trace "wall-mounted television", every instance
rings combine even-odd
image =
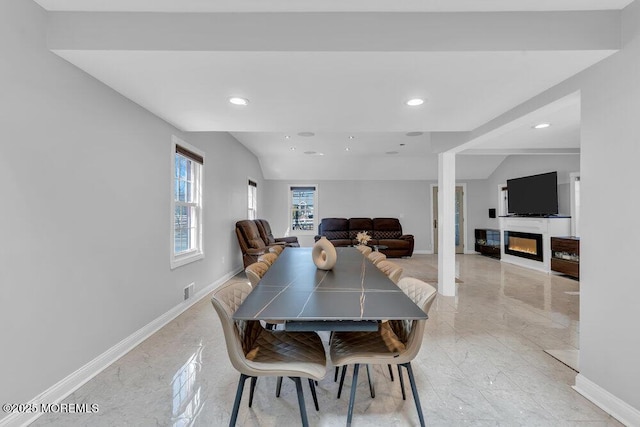
[[[508,198],[508,210],[510,214],[525,216],[545,216],[558,214],[558,197],[557,172],[550,172],[541,174],[511,179],[507,180]]]

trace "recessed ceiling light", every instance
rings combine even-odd
[[[535,129],[542,129],[550,127],[552,125],[549,123],[540,123],[532,127]]]
[[[424,132],[415,131],[413,132],[409,132],[404,135],[411,137],[420,136],[424,134]]]
[[[347,147],[346,146],[345,151],[350,151],[350,149],[351,148]]]
[[[298,135],[304,137],[311,137],[315,135],[315,133],[311,132],[299,132]]]
[[[349,139],[353,140],[355,138],[352,134],[350,137],[349,135]]]
[[[286,135],[285,138],[286,139],[290,139],[291,138],[290,135]]]
[[[290,147],[291,152],[292,151],[295,151],[296,149],[296,147],[292,147],[294,146]]]
[[[240,97],[230,97],[229,100],[229,102],[235,105],[244,106],[248,105],[249,101],[248,99]]]
[[[405,103],[409,106],[418,106],[423,104],[424,103],[424,99],[418,98],[412,98],[414,99],[410,99]]]
[[[400,153],[397,151],[388,151],[386,152],[385,153],[385,154],[390,155],[395,155]]]

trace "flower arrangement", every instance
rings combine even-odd
[[[358,232],[356,236],[356,240],[358,240],[359,244],[362,245],[366,245],[369,241],[371,238],[371,236],[365,231],[361,231],[363,232]]]

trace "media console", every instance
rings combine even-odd
[[[551,269],[551,236],[565,236],[570,234],[571,218],[566,216],[530,217],[508,216],[499,218],[500,225],[501,247],[501,261],[549,273]]]

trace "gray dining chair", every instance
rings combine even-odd
[[[246,379],[251,378],[249,404],[251,408],[257,378],[261,376],[288,377],[295,381],[302,425],[308,427],[308,423],[301,378],[308,379],[316,409],[319,410],[314,382],[323,379],[326,371],[326,362],[325,351],[321,338],[314,332],[301,332],[291,333],[284,331],[270,331],[265,329],[256,321],[236,321],[231,317],[253,289],[247,282],[232,282],[221,286],[214,291],[211,301],[221,321],[228,355],[232,365],[240,374],[237,390],[229,425],[235,426]],[[279,379],[276,395],[279,396],[281,380]]]
[[[406,368],[421,426],[425,424],[411,363],[421,348],[426,320],[422,320],[391,320],[381,324],[379,330],[374,332],[335,332],[331,335],[330,344],[330,358],[334,365],[343,367],[339,390],[340,394],[343,384],[347,365],[354,365],[350,397],[347,418],[347,426],[351,425],[360,364],[389,364],[398,366],[399,377],[404,399],[403,377],[400,367]],[[398,286],[427,314],[436,296],[437,292],[434,287],[418,279],[406,277],[398,281]]]

